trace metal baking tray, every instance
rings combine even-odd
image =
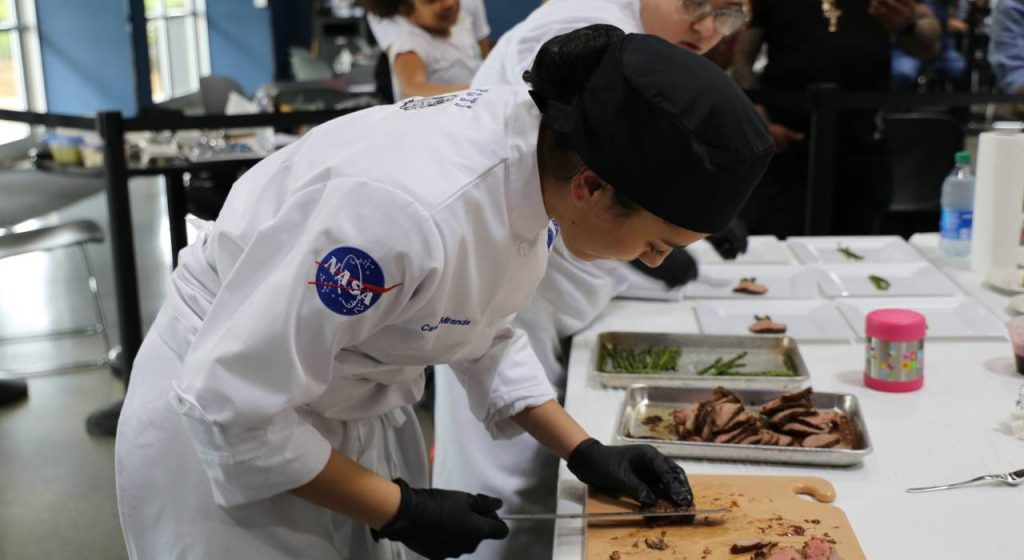
[[[873,450],[858,402],[854,395],[812,392],[811,401],[815,408],[842,412],[849,419],[854,442],[852,449],[837,449],[801,448],[760,445],[689,442],[664,439],[642,423],[642,419],[649,414],[671,415],[672,410],[694,404],[708,397],[709,391],[702,389],[634,385],[627,390],[623,410],[616,433],[616,441],[623,444],[644,443],[653,445],[666,455],[683,458],[731,461],[782,463],[834,466],[850,466],[859,464]],[[756,390],[733,390],[749,410],[758,407],[780,396],[785,392]]]
[[[637,383],[676,387],[693,387],[710,389],[721,386],[731,389],[761,389],[783,391],[799,390],[810,383],[809,373],[794,339],[787,336],[731,336],[667,333],[625,332],[605,332],[598,335],[595,369],[595,374],[604,385],[614,387],[627,387]],[[628,348],[675,347],[682,349],[678,368],[673,371],[645,373],[620,373],[613,371],[605,349],[607,345]],[[696,372],[720,357],[727,359],[744,350],[749,353],[742,361],[747,364],[743,369],[750,371],[763,370],[779,370],[788,368],[794,370],[796,375],[788,377],[727,376],[697,376]]]

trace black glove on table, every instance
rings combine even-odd
[[[580,481],[605,491],[633,498],[645,507],[653,506],[658,499],[663,499],[679,507],[691,507],[693,503],[693,494],[683,469],[651,445],[605,446],[592,437],[579,444],[569,455],[568,468]]]
[[[733,220],[724,231],[708,236],[707,239],[722,258],[729,260],[735,259],[740,254],[746,252],[748,245],[748,231],[745,225],[738,220]]]
[[[652,268],[638,259],[631,261],[631,265],[638,270],[651,277],[662,281],[670,288],[677,287],[697,278],[698,274],[698,266],[696,261],[684,248],[678,248],[671,251],[660,266]]]
[[[506,524],[498,518],[496,511],[502,507],[502,501],[497,498],[481,494],[474,495],[458,491],[410,488],[403,479],[395,479],[401,490],[401,499],[398,511],[393,518],[379,530],[370,530],[375,541],[384,538],[400,542],[415,552],[432,560],[452,558],[475,551],[482,539],[504,539],[508,534],[509,530]]]

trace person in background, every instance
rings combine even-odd
[[[391,72],[395,100],[418,96],[432,96],[466,89],[482,60],[480,47],[474,34],[470,20],[460,11],[460,0],[361,0],[370,13],[382,18],[402,18],[405,23],[399,26],[396,34],[387,51]]]
[[[991,38],[989,49],[989,61],[997,77],[1000,87],[1004,92],[1024,95],[1024,0],[1001,0],[994,10],[992,21]],[[1024,105],[1019,105],[1015,108],[1019,114],[1024,115]]]
[[[770,92],[789,92],[797,104],[765,103],[762,108],[770,122],[769,126],[776,145],[776,153],[767,173],[740,215],[752,234],[770,234],[784,237],[804,233],[809,146],[806,140],[811,118],[798,100],[813,84],[832,83],[849,92],[888,91],[891,72],[890,43],[894,39],[905,53],[924,61],[933,58],[938,52],[941,29],[938,21],[925,5],[909,0],[828,0],[811,2],[786,0],[751,0],[752,18],[747,29],[741,31],[732,74],[744,89],[760,88]],[[892,172],[878,111],[844,111],[838,115],[835,150],[834,201],[831,234],[875,234],[892,197]],[[752,66],[763,45],[767,46],[767,64],[758,84]]]
[[[628,32],[652,33],[689,52],[702,55],[743,24],[747,18],[740,0],[553,0],[542,5],[501,37],[473,81],[473,87],[508,85],[524,87],[524,73],[543,44],[557,35],[587,25],[614,26]],[[663,264],[653,268],[639,260],[632,263],[605,261],[587,262],[570,253],[556,236],[547,271],[530,303],[516,317],[513,323],[526,332],[551,384],[560,392],[565,388],[568,338],[588,327],[613,299],[633,286],[653,284],[657,290],[677,287],[697,277],[697,264],[686,250],[659,245],[651,250],[668,251]],[[512,511],[538,513],[555,511],[558,461],[528,438],[518,437],[508,441],[495,441],[487,431],[472,421],[471,403],[462,395],[455,377],[447,366],[439,365],[436,370],[434,484],[439,487],[474,488],[500,496]],[[550,557],[553,525],[549,522],[518,523],[507,540],[484,542],[472,559],[513,559]],[[741,224],[734,222],[710,239],[722,257],[733,258],[745,250],[747,239]],[[567,90],[582,78],[570,73],[558,79]],[[684,178],[691,172],[684,168],[679,171]]]
[[[963,22],[954,17],[956,12],[950,10],[950,0],[926,0],[926,4],[935,16],[941,27],[941,35],[939,53],[935,58],[927,62],[905,53],[898,43],[893,43],[891,51],[892,63],[891,90],[901,92],[912,92],[917,90],[919,79],[925,71],[937,78],[946,80],[957,91],[966,90],[966,64],[963,54],[957,49],[954,36],[953,22]]]
[[[490,38],[491,30],[483,0],[461,0],[460,7],[463,14],[468,18],[482,56],[486,57],[493,45]],[[407,21],[399,16],[388,18],[382,18],[369,11],[366,16],[367,22],[377,44],[381,50],[386,52],[401,31],[402,26],[407,25]]]

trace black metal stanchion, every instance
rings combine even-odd
[[[840,90],[836,84],[824,84],[811,87],[809,91],[809,100],[811,115],[809,143],[808,174],[805,215],[805,234],[810,235],[827,235],[831,233],[833,213],[835,155],[835,146],[837,111],[837,102]]]
[[[172,270],[177,267],[178,253],[188,244],[185,217],[187,213],[187,202],[182,172],[171,172],[163,175],[166,186],[168,213],[170,224],[171,257],[172,261]]]
[[[114,272],[115,291],[120,330],[121,351],[114,367],[123,368],[125,385],[129,383],[131,367],[141,344],[142,337],[136,266],[128,184],[128,175],[124,149],[124,125],[122,115],[118,112],[102,112],[97,117],[97,128],[104,140],[104,166],[107,182],[107,197],[110,228],[110,239]],[[122,400],[90,414],[86,422],[87,431],[90,435],[115,436]]]

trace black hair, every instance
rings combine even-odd
[[[367,11],[381,18],[390,18],[400,14],[404,8],[409,10],[413,5],[413,0],[357,0],[357,3]]]
[[[539,98],[571,105],[583,91],[591,76],[600,64],[609,48],[625,36],[625,32],[617,27],[605,24],[594,24],[551,38],[542,45],[535,58],[531,69],[524,72],[523,78]],[[548,115],[543,115],[541,122],[538,155],[540,171],[560,181],[569,181],[584,167],[584,163],[575,150],[568,136],[551,128],[548,123]],[[639,207],[613,188],[615,202],[624,210],[631,211]]]

